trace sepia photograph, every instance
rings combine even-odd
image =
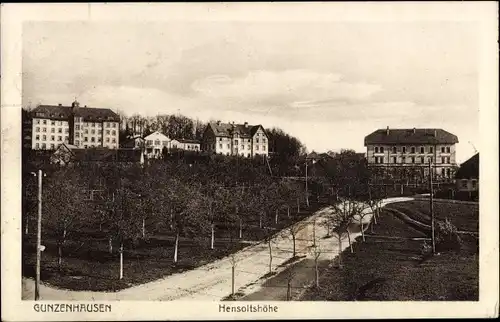
[[[214,302],[212,309],[234,319],[240,314],[285,312],[280,303],[435,302],[479,303],[483,278],[481,255],[496,253],[488,267],[498,269],[498,241],[484,245],[485,216],[495,217],[490,223],[498,225],[498,199],[483,209],[484,199],[499,192],[494,185],[484,197],[485,184],[499,184],[482,176],[498,172],[480,170],[484,153],[494,154],[479,121],[485,105],[481,24],[472,19],[322,19],[264,18],[188,19],[180,3],[174,19],[101,19],[115,4],[80,4],[74,19],[68,3],[68,19],[30,19],[20,22],[21,37],[18,41],[20,97],[12,123],[16,122],[16,144],[19,187],[12,180],[8,189],[18,194],[19,213],[9,212],[15,222],[19,248],[19,270],[9,272],[20,284],[20,292],[13,293],[34,314],[70,313],[81,317],[116,312],[115,303],[194,301]],[[230,12],[230,4],[220,7],[214,2],[215,12]],[[170,14],[168,4],[148,8]],[[6,167],[2,166],[2,202],[4,193]],[[498,106],[498,98],[491,97],[487,107]],[[484,312],[498,312],[498,303]],[[498,276],[491,287],[498,293]],[[198,4],[201,12],[210,4]],[[2,137],[6,119],[2,114]],[[2,224],[7,215],[2,206]],[[285,5],[278,2],[273,11]]]

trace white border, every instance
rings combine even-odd
[[[1,119],[2,127],[1,185],[2,189],[2,249],[2,320],[36,321],[41,320],[92,320],[223,319],[369,318],[424,317],[489,317],[498,316],[498,219],[499,215],[498,200],[498,38],[497,2],[451,2],[357,3],[344,3],[254,3],[132,4],[5,4],[1,6]],[[64,313],[42,314],[33,311],[33,302],[21,301],[20,250],[20,158],[21,136],[20,115],[22,79],[21,70],[22,21],[31,20],[48,21],[90,20],[136,21],[150,20],[173,21],[242,21],[246,20],[273,21],[417,21],[471,21],[480,22],[480,98],[480,130],[481,140],[479,147],[481,153],[480,172],[481,217],[480,222],[481,239],[480,256],[480,302],[386,302],[382,304],[378,302],[276,302],[280,312],[271,314],[240,313],[236,314],[218,312],[218,302],[111,302],[113,309],[111,313],[76,314]],[[234,305],[240,302],[229,302]]]

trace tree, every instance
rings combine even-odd
[[[70,234],[78,230],[86,220],[91,219],[87,211],[89,208],[88,201],[86,201],[83,192],[85,186],[82,182],[82,178],[74,171],[65,169],[53,174],[46,182],[43,188],[43,211],[44,227],[56,236],[58,248],[58,266],[62,269],[63,248]]]
[[[348,229],[349,225],[352,221],[352,216],[348,209],[348,200],[343,199],[340,203],[336,204],[330,212],[326,215],[321,224],[327,227],[337,238],[339,252],[338,257],[338,267],[342,269],[342,241],[348,234]]]
[[[383,193],[380,188],[379,186],[375,186],[375,189],[372,185],[368,185],[368,198],[367,203],[371,210],[373,217],[373,222],[375,225],[377,224],[378,216],[383,198]],[[373,225],[371,225],[371,230],[373,233]]]

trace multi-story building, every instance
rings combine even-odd
[[[227,155],[238,155],[248,157],[252,157],[258,155],[268,155],[268,137],[264,129],[261,125],[250,125],[246,122],[243,124],[225,123],[217,122],[208,124],[204,132],[201,150],[213,153]]]
[[[455,176],[457,188],[458,191],[479,191],[479,153],[476,153],[475,155],[460,165],[460,167]]]
[[[64,106],[60,104],[56,106],[52,105],[40,105],[31,112],[32,126],[32,136],[31,148],[44,150],[55,149],[62,143],[67,143],[75,146],[79,148],[102,147],[116,150],[119,146],[119,116],[110,109],[100,108],[80,107],[78,102],[74,101],[71,106]]]
[[[161,155],[164,148],[169,149],[171,148],[171,139],[159,131],[155,131],[144,138],[146,152],[148,157],[152,157],[159,158]]]
[[[423,168],[423,174],[431,161],[435,175],[446,178],[453,178],[453,170],[457,168],[455,157],[455,144],[458,143],[458,137],[442,129],[390,129],[388,126],[387,129],[379,129],[370,134],[365,137],[364,144],[367,149],[366,158],[369,166],[384,167],[393,169],[406,167]]]
[[[184,139],[177,139],[177,140],[179,143],[179,148],[188,151],[200,151],[200,142],[196,140]]]

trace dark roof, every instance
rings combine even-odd
[[[181,143],[185,143],[200,144],[200,142],[196,140],[188,139],[176,139],[177,141]]]
[[[239,133],[240,137],[244,137],[251,138],[256,133],[258,129],[262,127],[261,125],[238,124],[230,123],[211,122],[208,126],[210,126],[216,136],[220,136],[231,137],[233,133]],[[264,131],[265,134],[265,130],[262,128]]]
[[[389,129],[387,134],[387,129],[379,129],[365,137],[364,144],[365,146],[371,144],[453,144],[458,143],[458,137],[442,129]]]
[[[75,116],[83,117],[84,121],[93,121],[97,122],[104,121],[119,121],[119,117],[116,113],[111,110],[107,108],[78,107],[65,106],[61,105],[39,105],[31,112],[33,117],[42,117],[50,119],[63,120],[69,119],[73,111]],[[43,113],[43,116],[37,116],[37,113]]]
[[[479,177],[479,153],[477,153],[472,157],[468,159],[468,160],[461,164],[460,168],[458,170],[455,175],[455,178],[460,179],[469,179],[473,178],[478,179]]]

